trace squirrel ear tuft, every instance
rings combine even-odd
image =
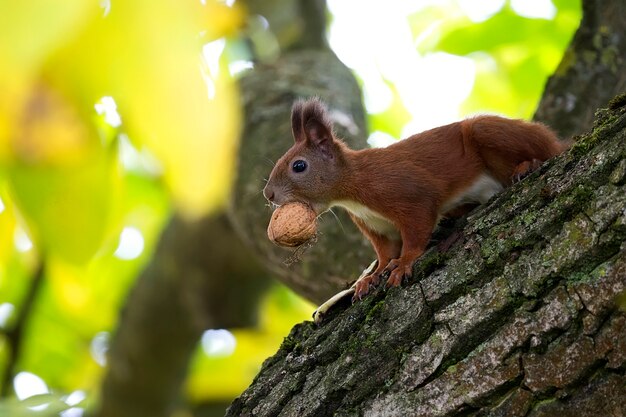
[[[295,142],[300,142],[305,140],[306,138],[304,131],[304,126],[302,120],[302,112],[305,105],[305,101],[299,100],[293,103],[291,115],[292,132]]]
[[[302,124],[304,133],[307,140],[311,145],[318,146],[328,146],[333,142],[332,127],[332,123],[325,106],[318,98],[313,98],[303,102],[302,113]]]

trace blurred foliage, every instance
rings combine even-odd
[[[39,264],[45,263],[44,279],[26,323],[16,369],[31,372],[45,381],[47,393],[22,401],[11,398],[0,400],[0,415],[22,416],[53,414],[70,407],[66,394],[82,389],[89,395],[81,407],[96,400],[109,334],[115,328],[125,296],[143,266],[149,260],[163,226],[173,208],[192,217],[223,207],[232,178],[240,121],[238,97],[228,66],[228,57],[241,57],[242,41],[231,43],[229,36],[239,35],[245,22],[259,22],[259,16],[246,16],[246,10],[214,0],[149,2],[145,0],[121,2],[67,0],[62,6],[52,0],[36,0],[28,2],[0,1],[0,120],[0,371],[13,361],[7,337],[17,320]],[[553,72],[580,18],[580,1],[559,0],[554,20],[520,18],[507,5],[484,22],[474,23],[451,1],[428,7],[408,17],[420,55],[441,51],[471,57],[478,68],[473,91],[463,106],[463,112],[494,111],[524,118],[531,115],[547,76]],[[236,344],[231,354],[214,354],[198,345],[186,386],[186,396],[194,403],[230,399],[247,387],[265,358],[274,352],[293,324],[309,318],[313,307],[278,285],[266,296],[258,328],[232,331]],[[392,80],[384,80],[393,96],[387,110],[370,116],[370,127],[398,136],[410,117]],[[134,231],[135,240],[125,238],[127,229]],[[27,407],[49,404],[42,412]],[[250,37],[264,37],[260,31]]]
[[[194,370],[188,379],[187,394],[192,401],[199,403],[212,399],[228,399],[233,398],[249,385],[260,369],[260,365],[265,359],[274,354],[283,339],[289,332],[295,323],[310,319],[314,307],[309,303],[304,301],[289,290],[282,286],[276,286],[269,292],[262,305],[260,321],[258,328],[254,330],[232,330],[236,340],[236,347],[231,355],[225,356],[207,354],[200,346],[197,351],[192,366]],[[211,387],[210,394],[206,387]]]
[[[449,0],[438,2],[428,2],[417,11],[407,16],[408,25],[413,36],[412,40],[423,65],[424,59],[435,54],[445,53],[470,59],[475,71],[472,90],[460,105],[457,118],[477,113],[497,113],[511,117],[531,119],[549,76],[554,73],[582,17],[581,0],[554,0],[555,14],[550,18],[531,18],[519,15],[513,8],[511,0],[503,1],[500,8],[480,20],[468,13],[468,9],[490,7],[459,0]],[[385,109],[370,116],[370,130],[384,132],[396,138],[401,138],[403,128],[412,119],[408,111],[410,104],[404,101],[392,84],[397,81],[380,70],[382,81],[389,85],[390,103]],[[455,108],[457,104],[451,101],[447,108]],[[528,3],[543,3],[551,3],[547,0]],[[499,2],[487,2],[494,5]]]
[[[531,118],[543,91],[546,80],[556,69],[571,38],[581,19],[581,9],[580,0],[572,1],[561,0],[554,2],[557,11],[553,19],[527,18],[516,14],[508,3],[497,13],[483,22],[476,24],[466,17],[454,22],[449,21],[439,27],[438,39],[431,47],[452,54],[467,56],[474,60],[477,70],[475,81],[472,91],[462,108],[463,114],[490,111],[521,118]]]
[[[0,402],[0,415],[14,417],[33,417],[45,415],[53,416],[65,412],[74,407],[64,402],[62,396],[50,394],[37,394],[21,401],[15,399],[11,399]],[[84,405],[80,403],[78,405]]]
[[[68,392],[78,388],[96,392],[103,367],[94,353],[94,335],[113,329],[127,290],[150,255],[172,207],[191,217],[203,215],[224,205],[234,172],[240,117],[237,92],[220,47],[225,37],[241,30],[245,11],[216,1],[110,2],[71,0],[61,4],[48,0],[25,2],[0,2],[0,92],[0,274],[0,368],[6,370],[17,355],[17,369],[33,371],[53,389]],[[26,321],[21,351],[11,353],[7,337],[15,325],[38,265],[45,264],[45,278]],[[202,54],[204,45],[217,45],[210,54]],[[134,230],[134,239],[124,241],[126,230]]]

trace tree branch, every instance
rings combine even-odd
[[[463,238],[445,255],[432,248],[416,263],[411,284],[387,291],[380,288],[361,302],[336,309],[318,329],[311,323],[296,325],[275,356],[268,359],[252,385],[230,407],[227,416],[375,416],[418,415],[422,416],[483,415],[527,416],[552,415],[597,416],[625,412],[626,314],[615,306],[614,299],[626,286],[626,95],[614,100],[611,109],[600,112],[593,131],[578,141],[571,151],[550,161],[535,173],[469,215]]]
[[[271,212],[261,192],[273,164],[293,143],[289,118],[291,107],[296,98],[319,96],[332,106],[330,110],[338,133],[353,148],[365,147],[366,130],[365,117],[361,101],[360,90],[352,74],[330,50],[304,50],[287,53],[276,62],[271,64],[259,65],[247,76],[241,80],[243,102],[246,118],[239,155],[239,169],[231,206],[228,211],[229,216],[240,236],[254,251],[262,262],[283,282],[299,294],[316,303],[320,303],[346,286],[349,281],[356,278],[359,267],[365,268],[374,257],[373,250],[345,213],[339,211],[336,218],[329,216],[321,221],[319,228],[319,241],[302,255],[302,260],[288,267],[284,262],[291,257],[291,252],[273,245],[268,239],[266,232]]]
[[[45,269],[43,261],[39,261],[36,267],[31,281],[23,300],[13,327],[6,333],[6,338],[8,342],[8,351],[6,361],[6,366],[3,371],[1,386],[2,388],[0,396],[4,397],[8,397],[11,392],[13,379],[17,372],[17,366],[22,346],[24,333],[28,320],[33,309],[34,303],[43,283],[44,271]]]

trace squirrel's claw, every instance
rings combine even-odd
[[[353,302],[361,300],[365,296],[369,293],[370,289],[376,287],[380,282],[380,276],[377,274],[371,274],[359,279],[355,284],[355,293],[352,300]]]
[[[413,262],[408,262],[398,259],[390,261],[390,266],[392,262],[393,263],[391,272],[385,286],[387,288],[396,287],[401,285],[404,278],[409,278],[412,274],[412,268]]]

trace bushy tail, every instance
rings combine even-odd
[[[560,141],[554,132],[548,127],[539,123],[531,123],[520,120],[508,119],[496,116],[481,116],[473,119],[469,119],[471,140],[475,145],[487,169],[503,184],[510,183],[511,178],[518,173],[521,165],[528,168],[535,166],[561,153],[572,145],[567,141]]]

